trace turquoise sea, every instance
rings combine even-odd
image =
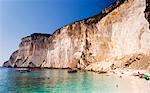
[[[104,74],[99,74],[92,72],[87,72],[79,71],[76,73],[68,73],[67,70],[61,69],[32,69],[32,71],[30,72],[24,73],[20,73],[20,72],[15,70],[15,68],[0,68],[0,93],[124,93],[118,88],[124,86],[119,83],[120,82],[125,81],[117,76]],[[131,85],[130,84],[125,88],[130,88],[132,89]]]

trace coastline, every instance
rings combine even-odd
[[[121,69],[116,69],[118,70],[113,70],[105,74],[107,76],[114,76],[114,75],[118,77],[118,81],[114,83],[116,83],[117,84],[113,87],[116,87],[119,92],[116,93],[129,93],[129,89],[130,91],[130,93],[149,93],[150,89],[150,80],[147,80],[143,78],[137,77],[139,76],[134,76],[134,74],[139,72],[142,73],[149,73],[150,75],[150,72],[149,72],[145,70],[138,70],[124,69],[125,70]]]
[[[138,76],[134,76],[138,74],[138,73],[145,74],[149,74],[150,76],[150,71],[146,70],[137,70],[127,69],[121,70],[122,69],[118,70],[114,70],[110,73],[112,73],[116,75],[120,78],[125,80],[126,82],[124,83],[128,83],[132,85],[132,88],[133,86],[135,90],[131,90],[132,92],[130,93],[148,93],[149,90],[150,92],[150,86],[149,88],[150,84],[150,78],[149,76],[149,80],[147,80],[143,77]],[[125,86],[123,87],[127,87],[129,86]]]
[[[73,76],[73,77],[77,75],[78,74],[83,73],[94,73],[90,75],[93,75],[91,76],[97,77],[101,77],[101,79],[96,79],[100,82],[102,82],[106,81],[107,82],[106,84],[113,88],[114,89],[116,89],[111,91],[117,91],[114,93],[130,93],[128,92],[135,93],[149,93],[150,89],[150,80],[146,80],[142,78],[142,79],[138,77],[134,76],[133,77],[133,73],[138,72],[143,73],[147,71],[145,70],[137,70],[121,69],[115,69],[117,70],[113,70],[106,72],[108,73],[101,73],[101,74],[97,72],[92,71],[78,70],[78,72],[77,73],[69,74],[69,72],[67,76]],[[34,69],[30,72],[22,73],[19,74],[27,74],[25,75],[29,74],[34,73],[35,70],[40,70],[37,72],[42,72],[42,70],[46,71],[46,70],[47,69],[47,71],[51,71],[56,70],[54,69],[42,68],[32,68]],[[66,71],[67,74],[68,69],[57,69],[61,71]],[[45,76],[47,76],[47,77],[51,78],[51,75],[49,74]],[[98,85],[101,85],[101,83],[98,83]],[[103,80],[104,80],[104,81],[100,81]],[[13,69],[15,69],[14,67]],[[85,74],[81,74],[83,75]],[[94,79],[96,78],[92,78]],[[57,73],[57,70],[56,71]]]

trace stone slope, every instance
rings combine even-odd
[[[121,59],[127,56],[130,60],[131,55],[136,54],[135,56],[139,54],[146,56],[150,55],[150,44],[149,13],[149,0],[118,0],[118,1],[103,11],[99,14],[93,17],[83,20],[72,23],[74,24],[67,25],[61,28],[56,31],[51,35],[43,34],[33,34],[30,36],[23,38],[18,50],[14,53],[12,55],[8,61],[4,63],[4,66],[17,67],[39,67],[44,68],[42,67],[53,68],[72,68],[76,67],[84,69],[97,71],[113,69],[114,66],[119,68],[126,67],[127,60],[125,61]],[[144,68],[147,68],[149,60],[148,58],[147,62],[144,62]],[[134,67],[135,62],[131,62],[128,67]],[[142,60],[138,64],[142,66]]]

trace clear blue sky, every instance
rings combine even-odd
[[[8,60],[12,52],[19,48],[18,47],[18,46],[21,40],[21,38],[36,32],[37,33],[48,33],[50,34],[54,32],[57,28],[62,27],[62,26],[73,22],[79,20],[92,16],[98,13],[103,9],[106,7],[108,7],[111,3],[115,1],[116,0],[0,0],[0,64],[1,66],[4,61]]]

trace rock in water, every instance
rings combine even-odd
[[[5,62],[3,66],[8,67],[37,67],[41,68],[45,67],[50,68],[68,68],[72,66],[79,68],[90,70],[90,69],[98,71],[105,67],[105,70],[109,70],[112,65],[104,66],[103,64],[113,64],[114,68],[121,67],[130,67],[131,64],[134,69],[133,62],[135,65],[137,61],[139,67],[141,64],[145,69],[149,60],[147,56],[150,54],[150,37],[149,20],[150,12],[149,8],[150,4],[149,0],[118,0],[109,7],[103,10],[102,12],[95,16],[79,21],[73,23],[65,26],[55,31],[52,35],[36,33],[21,39],[22,41],[19,46],[19,49],[11,55],[10,59],[6,62]],[[131,55],[137,55],[142,54],[141,58],[133,60]],[[139,60],[144,56],[143,61]],[[144,62],[145,65],[142,65],[141,62]],[[145,57],[148,60],[144,61]],[[75,64],[71,63],[75,61]]]
[[[77,69],[72,69],[74,68],[70,69],[69,68],[68,73],[76,73],[77,71]]]

